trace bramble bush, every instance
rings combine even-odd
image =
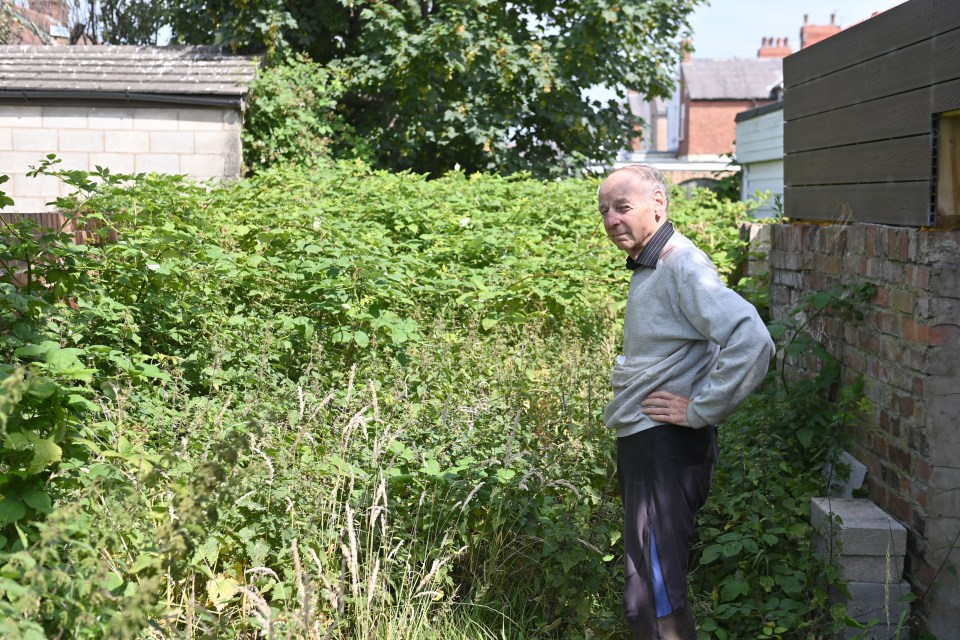
[[[437,180],[374,171],[360,163],[267,168],[253,178],[206,189],[172,176],[63,172],[50,157],[36,171],[59,175],[74,191],[56,205],[91,233],[88,245],[75,245],[63,230],[42,230],[24,219],[5,227],[0,259],[0,629],[4,637],[617,638],[624,634],[619,608],[620,516],[610,438],[599,417],[608,397],[607,372],[617,350],[628,275],[621,256],[605,239],[595,205],[596,183],[450,173]],[[820,471],[851,412],[853,393],[832,404],[815,384],[784,391],[772,377],[769,387],[722,428],[722,456],[712,497],[704,509],[694,558],[693,595],[701,628],[712,637],[814,637],[843,622],[843,610],[828,611],[803,505],[823,487]],[[725,276],[736,268],[744,206],[700,191],[672,200],[671,218],[707,251]],[[799,414],[816,417],[802,437],[792,427]]]

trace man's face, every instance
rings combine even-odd
[[[645,183],[639,178],[627,171],[621,171],[613,174],[604,181],[599,192],[599,208],[607,235],[616,246],[635,258],[660,226],[665,217],[666,198],[659,188]]]

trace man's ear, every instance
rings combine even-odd
[[[655,206],[654,209],[655,217],[658,222],[666,214],[666,197],[660,189],[655,189],[652,195],[652,199]]]

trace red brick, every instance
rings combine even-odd
[[[905,277],[906,283],[920,289],[928,289],[930,280],[930,267],[908,264],[906,267],[906,273]]]
[[[912,314],[914,310],[914,306],[916,302],[916,296],[913,292],[904,290],[899,290],[891,292],[890,296],[891,304],[893,308],[904,313]]]
[[[919,377],[914,377],[912,384],[912,389],[915,395],[918,397],[922,396],[923,390],[923,379]]]
[[[871,301],[872,303],[881,307],[887,307],[890,303],[890,294],[888,289],[883,286],[877,286],[875,295]]]
[[[928,497],[926,488],[919,483],[915,483],[911,488],[911,494],[914,502],[923,509],[926,509],[928,502]]]
[[[908,318],[903,321],[903,337],[913,342],[922,343],[927,343],[929,339],[929,327],[925,325]]]
[[[912,511],[910,527],[918,536],[923,537],[925,536],[925,527],[926,521],[924,513],[924,510],[914,508]]]
[[[899,468],[898,473],[902,470],[902,472],[909,472],[912,461],[912,456],[908,452],[896,445],[888,445],[889,459]]]
[[[880,342],[878,337],[872,334],[861,331],[858,337],[858,342],[861,347],[870,353],[877,354],[879,353],[880,346]]]
[[[910,522],[912,510],[909,504],[900,495],[891,495],[889,500],[890,506],[890,510],[895,517],[901,522]]]
[[[954,346],[960,346],[960,326],[949,324],[941,324],[929,328],[929,344],[935,346],[943,346],[947,345]]]
[[[912,397],[908,396],[899,396],[896,398],[900,415],[908,417],[913,415],[914,407],[914,402]]]
[[[914,473],[917,480],[926,484],[929,482],[931,475],[931,468],[925,457],[915,456],[913,462]]]

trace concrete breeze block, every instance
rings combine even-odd
[[[42,109],[43,127],[55,129],[88,129],[88,109],[85,107],[67,107],[45,106]]]
[[[902,597],[910,593],[910,585],[906,580],[887,584],[851,582],[846,583],[849,599],[837,590],[830,593],[830,603],[842,603],[846,605],[848,613],[859,622],[868,626],[867,630],[851,628],[846,629],[843,638],[876,638],[885,640],[895,638],[899,622],[904,614],[909,614],[909,603],[902,601]]]
[[[40,128],[43,126],[42,115],[42,107],[38,106],[26,106],[0,105],[0,128]]]
[[[137,108],[134,112],[134,129],[155,131],[162,130],[174,131],[178,129],[178,121],[179,109],[173,108]]]
[[[181,109],[179,117],[179,129],[182,131],[219,131],[225,129],[224,120],[226,110],[218,108],[194,108],[190,109]]]
[[[131,107],[91,107],[88,116],[89,127],[92,129],[103,130],[128,130],[133,128],[133,119],[134,109]]]
[[[150,134],[150,149],[151,153],[175,153],[192,154],[195,148],[194,143],[194,134],[191,132],[152,131]]]
[[[59,132],[59,141],[58,150],[69,151],[77,151],[100,152],[104,150],[105,139],[103,131],[95,130],[69,130],[61,129]]]
[[[831,531],[843,555],[858,556],[904,556],[906,549],[906,529],[890,516],[870,501],[865,499],[851,499],[820,497],[813,497],[811,501],[811,523],[823,538],[829,538]],[[829,526],[834,515],[839,517],[840,522]]]
[[[180,166],[180,159],[179,155],[173,154],[137,154],[135,157],[135,171],[138,173],[142,172],[147,173],[155,172],[165,174],[177,174],[181,173]]]
[[[55,153],[58,149],[58,132],[53,129],[31,129],[14,129],[12,132],[12,149],[18,151],[32,151],[43,152],[39,155],[45,155],[51,153]]]
[[[132,153],[148,152],[150,149],[150,143],[149,132],[145,131],[104,131],[105,151],[117,153],[123,152]]]
[[[903,556],[890,555],[889,559],[885,556],[865,555],[848,555],[837,547],[831,549],[820,535],[814,535],[814,541],[817,554],[825,560],[838,564],[841,568],[840,577],[845,581],[880,584],[892,581],[898,581],[902,578],[904,566],[904,560]]]

